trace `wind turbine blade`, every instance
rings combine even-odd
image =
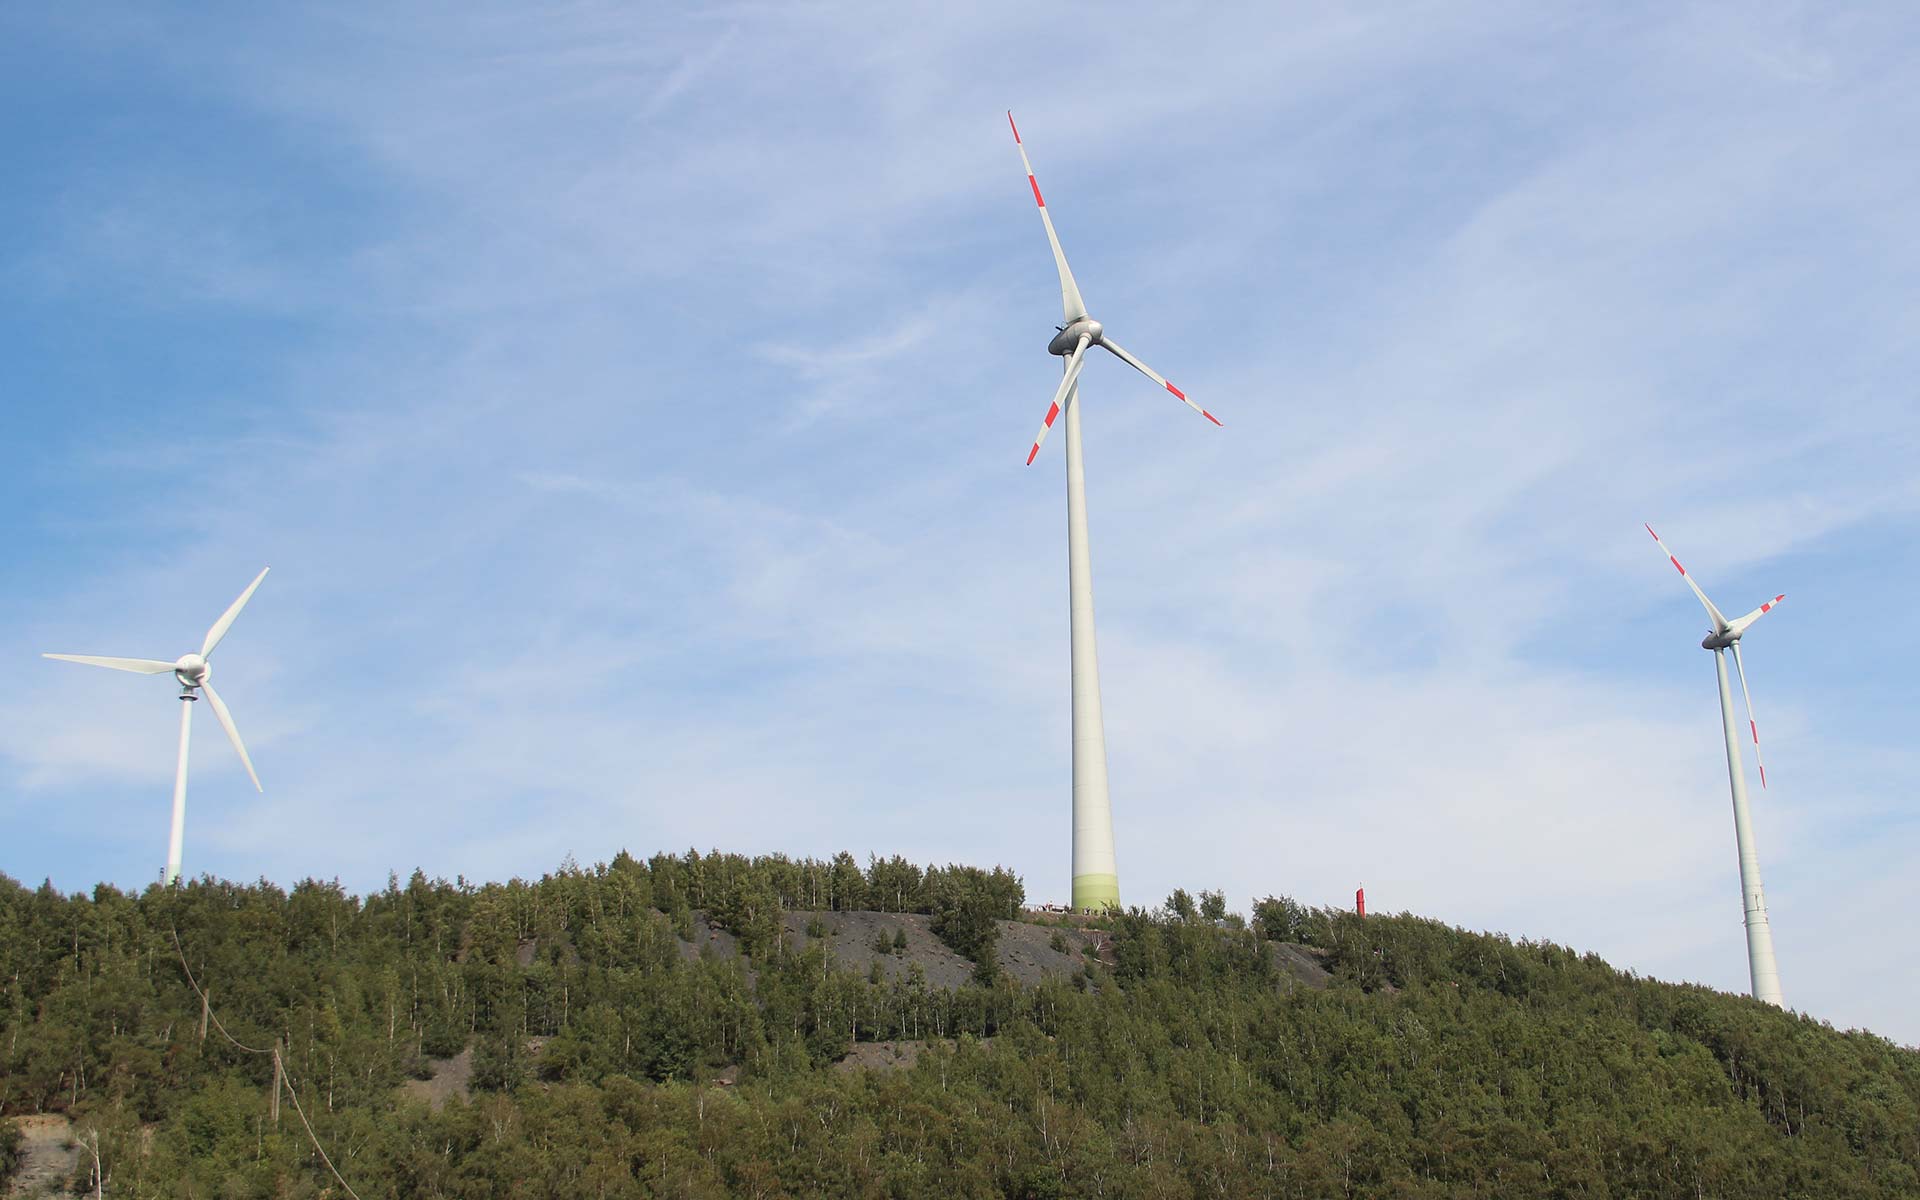
[[[1741,657],[1739,644],[1736,640],[1732,646],[1734,659],[1741,683],[1743,695],[1749,716],[1749,724],[1763,789],[1767,787],[1765,770],[1757,730],[1757,723],[1754,717],[1753,707]]]
[[[1109,338],[1103,337],[1101,344],[1118,357],[1148,377],[1189,407],[1216,425],[1221,426],[1221,422],[1209,412],[1189,399],[1184,392]]]
[[[1728,632],[1732,629],[1730,623],[1698,586],[1673,554],[1664,544],[1650,526],[1646,525],[1647,530],[1705,608],[1714,622],[1717,632]]]
[[[201,652],[202,657],[210,656],[271,568],[265,568],[214,624],[208,631]]]
[[[225,704],[210,684],[202,684],[201,689],[205,694],[216,716],[239,755],[258,791],[264,792],[262,787],[237,729]]]
[[[1063,379],[1047,412],[1025,463],[1030,466],[1035,459],[1055,420],[1063,410],[1085,361],[1085,352],[1091,339],[1083,335],[1078,341],[1075,349],[1065,362]]]
[[[1743,632],[1763,615],[1770,611],[1784,600],[1784,594],[1775,597],[1747,614],[1730,622],[1731,631],[1737,633]]]
[[[155,660],[113,657],[44,653],[43,658],[73,662],[142,674],[157,674],[173,671],[175,663]]]
[[[1085,305],[1070,269],[1041,193],[1012,115],[1009,110],[1008,118],[1055,259],[1062,292],[1064,313],[1068,325],[1088,315]]]

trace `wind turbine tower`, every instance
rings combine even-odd
[[[1171,383],[1107,336],[1103,324],[1090,316],[1073,277],[1010,111],[1009,122],[1047,235],[1059,277],[1065,319],[1048,345],[1048,352],[1063,359],[1063,377],[1025,461],[1031,466],[1056,419],[1065,412],[1069,568],[1072,716],[1073,824],[1072,905],[1075,910],[1118,908],[1119,899],[1094,622],[1077,381],[1089,346],[1100,346],[1146,376],[1217,427],[1221,423]]]
[[[1740,640],[1751,625],[1785,599],[1781,594],[1741,617],[1730,620],[1714,605],[1649,525],[1647,530],[1699,600],[1712,620],[1712,628],[1700,645],[1714,653],[1737,842],[1752,995],[1760,1001],[1785,1008],[1773,946],[1753,832],[1726,661],[1727,652],[1731,650],[1749,718],[1749,727],[1763,789],[1767,783],[1751,698],[1740,653]]]
[[[265,568],[207,632],[199,652],[186,654],[173,661],[123,658],[83,655],[43,654],[47,658],[149,675],[172,672],[181,689],[182,705],[168,854],[163,883],[170,888],[178,879],[182,863],[187,774],[192,706],[202,691],[258,790],[262,787],[228,709],[210,682],[210,657],[268,572]]]

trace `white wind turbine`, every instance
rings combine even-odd
[[[1766,788],[1766,776],[1748,687],[1740,652],[1740,640],[1749,627],[1785,599],[1781,594],[1743,616],[1730,620],[1714,605],[1649,525],[1647,530],[1705,608],[1714,626],[1700,645],[1714,652],[1735,824],[1752,993],[1756,999],[1780,1007],[1784,1005],[1753,835],[1725,656],[1730,648],[1741,685],[1762,786]]]
[[[1052,251],[1060,282],[1065,320],[1048,346],[1049,353],[1064,358],[1064,374],[1026,460],[1031,466],[1057,417],[1065,411],[1068,517],[1072,707],[1073,827],[1072,907],[1077,910],[1118,907],[1119,901],[1093,611],[1077,381],[1089,347],[1097,344],[1130,365],[1215,425],[1222,424],[1171,383],[1107,336],[1102,324],[1090,316],[1069,267],[1010,111],[1009,120]]]
[[[163,883],[171,887],[179,876],[182,860],[191,709],[198,692],[203,690],[217,718],[230,739],[257,790],[262,788],[238,731],[224,702],[210,684],[211,655],[269,571],[265,568],[209,629],[199,652],[186,654],[171,662],[156,660],[81,655],[43,654],[47,658],[149,675],[172,672],[183,689],[179,740],[168,856]]]

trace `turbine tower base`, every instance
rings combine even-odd
[[[1096,913],[1119,908],[1119,894],[1117,874],[1090,874],[1075,876],[1072,881],[1072,908],[1078,912],[1092,911]]]

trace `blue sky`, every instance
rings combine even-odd
[[[1745,990],[1737,878],[1704,616],[1640,529],[1650,520],[1726,610],[1788,594],[1747,643],[1773,788],[1754,795],[1757,829],[1788,1002],[1822,1019],[1920,1043],[1920,950],[1901,922],[1920,845],[1911,681],[1920,641],[1898,614],[1920,582],[1915,377],[1920,19],[1904,6],[1618,6],[1595,12],[1508,5],[1101,6],[1097,21],[1016,4],[930,8],[827,3],[644,11],[615,6],[17,7],[0,16],[0,114],[9,160],[0,218],[9,551],[0,588],[0,647],[18,669],[0,727],[0,872],[69,889],[153,879],[164,855],[175,715],[165,682],[39,661],[41,650],[175,657],[264,564],[274,570],[215,661],[267,790],[256,795],[211,721],[196,722],[187,869],[377,888],[391,870],[495,878],[662,848],[870,852],[1014,866],[1036,900],[1066,896],[1070,771],[1061,448],[1020,465],[1058,373],[1046,354],[1058,293],[1002,110],[1014,108],[1088,303],[1121,340],[1227,422],[1217,430],[1108,359],[1083,378],[1093,552],[1123,896],[1152,904],[1180,885],[1344,904],[1362,881],[1374,906],[1569,943],[1641,972]]]

